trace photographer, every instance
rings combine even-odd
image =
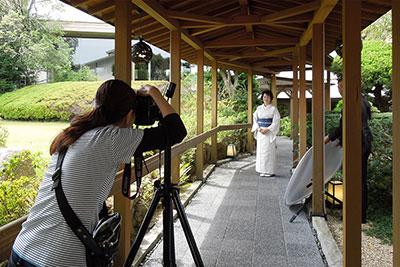
[[[186,135],[186,130],[179,116],[164,98],[158,89],[149,85],[142,86],[137,92],[121,80],[109,80],[100,85],[97,91],[93,110],[72,120],[71,125],[58,135],[53,141],[50,148],[51,160],[38,192],[35,203],[31,209],[27,221],[23,223],[22,228],[14,243],[8,266],[87,266],[85,247],[67,224],[59,208],[54,190],[52,190],[53,183],[52,176],[54,172],[59,152],[67,150],[62,167],[62,184],[65,195],[70,205],[85,227],[91,232],[99,219],[99,214],[111,189],[120,164],[130,163],[132,157],[135,153],[156,149],[162,149],[166,146],[181,142]],[[143,130],[132,128],[136,117],[136,92],[139,96],[150,96],[160,109],[163,119],[161,126]]]

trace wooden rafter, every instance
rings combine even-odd
[[[170,18],[182,20],[189,21],[204,23],[210,24],[210,26],[214,25],[215,24],[222,24],[227,22],[227,20],[228,19],[209,16],[202,15],[191,13],[175,11],[168,10],[167,13]]]
[[[218,41],[220,40],[214,41],[210,41],[204,42],[204,47],[208,48],[229,47],[243,47],[256,46],[287,45],[294,45],[298,43],[298,38],[273,38],[269,39],[258,39],[254,40],[250,39],[246,40],[234,40]]]
[[[320,1],[317,1],[306,4],[305,4],[291,8],[284,10],[280,12],[276,12],[262,17],[262,21],[266,22],[267,21],[271,22],[272,21],[276,21],[282,19],[283,19],[297,15],[306,13],[318,9],[320,6]]]
[[[104,12],[106,10],[110,9],[114,9],[114,2],[112,1],[106,1],[106,2],[99,4],[95,6],[91,7],[88,8],[88,12],[93,15]]]
[[[318,9],[315,13],[313,19],[309,24],[307,29],[302,35],[300,39],[300,45],[303,46],[307,45],[307,43],[311,40],[312,36],[312,29],[313,25],[319,23],[323,23],[335,6],[337,4],[338,0],[323,0],[320,7]]]
[[[248,0],[239,0],[240,8],[240,14],[243,15],[247,16],[250,15],[250,8],[249,10]],[[247,32],[250,33],[251,37],[251,39],[255,39],[253,27],[252,25],[245,25],[246,29]]]
[[[275,61],[267,61],[257,62],[250,65],[255,66],[262,66],[266,67],[275,66],[283,66],[292,65],[292,61],[282,60],[279,60]]]
[[[289,54],[293,52],[294,48],[295,47],[291,47],[289,48],[279,49],[271,51],[263,52],[246,52],[239,54],[239,53],[235,55],[229,54],[217,53],[213,54],[218,57],[225,58],[233,58],[237,57],[246,58],[255,58],[266,57],[279,56],[285,54]]]

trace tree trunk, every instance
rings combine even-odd
[[[230,97],[232,97],[234,93],[234,90],[232,89],[235,89],[239,81],[239,76],[237,71],[234,71],[233,79],[233,83],[231,74],[229,70],[220,70],[220,73],[222,78],[224,82],[223,95],[227,94]]]

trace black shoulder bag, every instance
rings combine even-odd
[[[92,234],[86,229],[70,206],[63,191],[61,183],[61,167],[67,150],[65,150],[60,152],[57,160],[56,169],[52,177],[53,183],[52,191],[54,188],[55,190],[57,201],[62,214],[70,228],[86,247],[86,260],[88,266],[113,266],[113,260],[117,253],[120,238],[121,222],[121,217],[117,212],[110,215],[107,214],[107,209],[104,203],[103,210],[99,213],[100,219]]]

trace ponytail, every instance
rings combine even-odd
[[[85,133],[90,130],[118,122],[127,115],[130,110],[134,109],[136,101],[136,95],[133,89],[121,80],[109,80],[100,85],[99,89],[97,90],[95,102],[95,107],[91,112],[78,116],[71,121],[71,125],[58,134],[50,146],[50,153],[51,155],[58,151],[65,150]]]

